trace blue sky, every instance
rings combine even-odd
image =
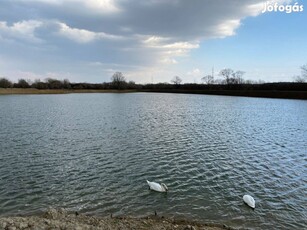
[[[294,76],[300,74],[300,66],[307,63],[307,8],[302,12],[288,14],[284,12],[273,12],[261,13],[266,2],[261,0],[150,0],[146,1],[126,0],[13,0],[0,2],[0,76],[15,81],[20,78],[32,79],[44,79],[50,77],[61,79],[67,78],[73,82],[108,82],[115,71],[121,71],[129,79],[139,83],[156,82],[169,82],[176,75],[181,77],[184,82],[201,82],[201,77],[210,73],[214,65],[215,77],[219,79],[218,72],[225,67],[245,71],[244,79],[275,81],[292,81]],[[294,5],[295,1],[279,0],[273,2],[279,5]],[[299,5],[304,5],[304,1],[297,1]]]
[[[261,79],[267,81],[291,81],[294,75],[300,75],[300,66],[307,63],[307,25],[303,22],[307,22],[307,13],[289,14],[274,12],[244,19],[241,26],[236,31],[236,35],[221,39],[215,39],[202,42],[199,49],[192,54],[200,65],[203,63],[204,70],[207,74],[211,74],[211,66],[214,66],[216,71],[223,68],[228,67],[246,71],[246,77],[254,80]]]

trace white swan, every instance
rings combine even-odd
[[[244,195],[243,197],[243,201],[249,206],[254,209],[255,207],[255,201],[253,197],[249,195]]]
[[[167,186],[163,183],[159,184],[155,182],[151,182],[147,180],[147,182],[151,190],[157,191],[160,192],[167,192],[168,190]]]

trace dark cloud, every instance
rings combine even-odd
[[[248,16],[257,15],[261,9],[262,0],[234,0],[230,1],[226,0],[195,0],[191,1],[181,0],[151,0],[147,1],[131,0],[65,0],[14,0],[14,1],[0,1],[0,40],[5,46],[0,49],[3,54],[2,58],[18,56],[20,58],[20,52],[13,47],[18,43],[19,50],[23,50],[24,59],[40,66],[39,61],[53,59],[55,63],[58,56],[67,60],[65,63],[103,63],[103,67],[116,65],[123,66],[155,66],[159,64],[167,64],[176,63],[176,58],[185,55],[192,49],[197,48],[201,40],[211,38],[231,36],[239,26],[242,19]],[[59,62],[56,66],[60,69],[64,62]]]
[[[124,0],[113,1],[120,11],[105,13],[81,3],[83,1],[55,1],[57,4],[46,1],[29,1],[19,1],[1,2],[1,20],[13,22],[24,20],[52,20],[56,19],[67,24],[72,27],[90,30],[96,32],[105,32],[113,34],[121,34],[126,31],[122,28],[130,28],[130,34],[139,34],[156,35],[170,37],[176,36],[180,39],[191,39],[218,36],[223,36],[218,29],[221,24],[225,24],[230,20],[239,20],[260,11],[249,6],[265,2],[262,0],[232,0],[230,5],[228,0],[198,0],[188,1],[182,0],[154,1]]]

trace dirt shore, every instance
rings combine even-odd
[[[185,220],[178,220],[156,216],[155,215],[141,218],[125,217],[99,217],[89,216],[77,213],[70,213],[62,209],[59,210],[51,209],[46,212],[37,216],[15,217],[0,217],[0,230],[36,230],[45,229],[78,230],[124,230],[126,229],[155,230],[210,230],[233,229],[227,226],[215,224],[207,224],[187,221]]]

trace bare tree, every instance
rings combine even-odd
[[[229,68],[228,68],[220,71],[219,75],[224,77],[226,82],[226,84],[242,84],[244,83],[243,76],[245,73],[246,72],[242,71],[239,70],[235,72],[235,71]]]
[[[234,72],[232,69],[228,68],[224,69],[222,69],[219,74],[221,76],[225,78],[226,82],[226,84],[230,84],[231,79],[230,79],[232,75]]]
[[[305,81],[305,79],[301,76],[298,75],[293,77],[294,81],[295,82],[300,83],[304,83]]]
[[[307,64],[306,64],[302,66],[301,65],[301,69],[302,77],[306,79],[304,80],[307,80]]]
[[[301,69],[301,76],[298,75],[293,77],[294,81],[295,82],[299,83],[303,83],[307,81],[307,64],[304,65],[300,67]]]
[[[126,85],[126,79],[122,73],[120,72],[115,72],[111,78],[112,84],[116,89],[123,89]]]
[[[205,82],[203,83],[210,85],[208,84],[213,84],[214,82],[214,77],[211,75],[207,75],[201,78],[202,82]]]
[[[176,85],[180,85],[182,83],[182,79],[178,76],[175,76],[171,81],[172,83]]]
[[[243,76],[245,73],[246,72],[242,71],[239,70],[233,73],[232,74],[234,83],[237,84],[242,84],[244,83]]]
[[[225,84],[225,80],[221,79],[215,79],[214,82],[214,84],[219,84],[217,85]]]

